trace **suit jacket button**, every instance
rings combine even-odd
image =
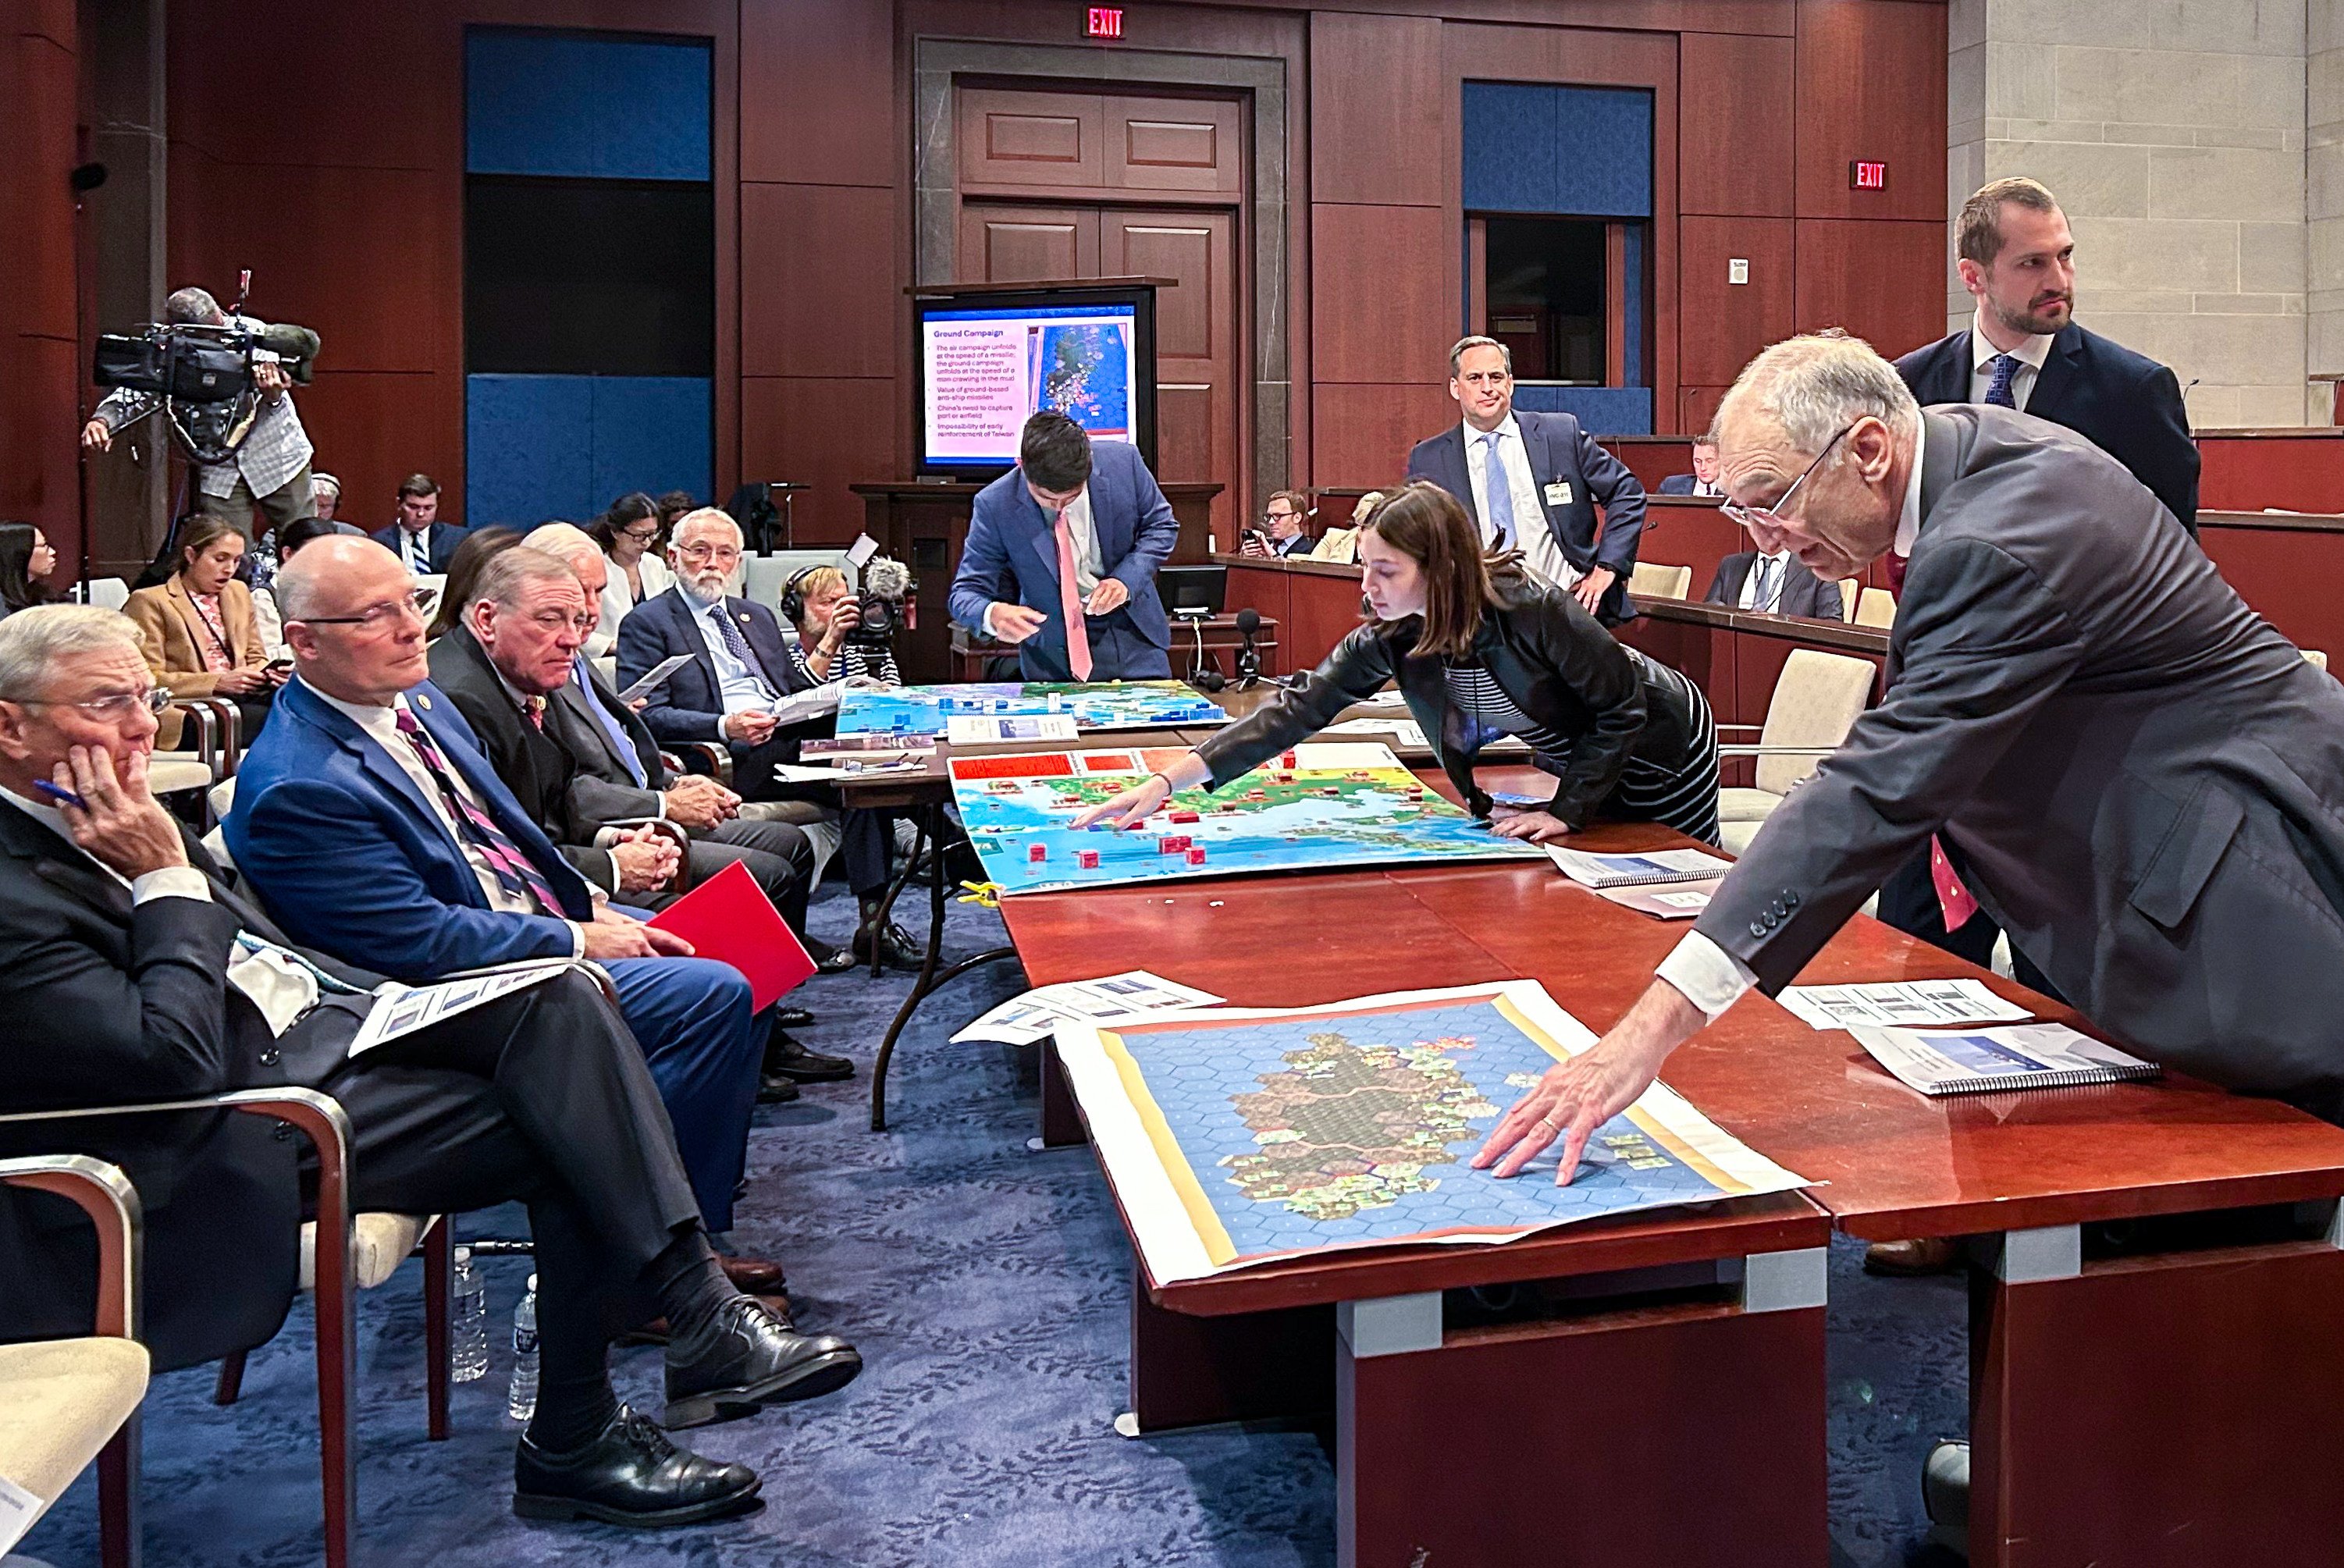
[[[281,1052],[274,1047],[264,1050],[258,1055],[258,1061],[262,1067],[274,1067],[281,1058]]]
[[[1763,938],[1767,933],[1768,926],[1759,921],[1753,921],[1749,927],[1750,935],[1755,938]]]
[[[1778,899],[1772,904],[1770,910],[1770,915],[1773,919],[1778,920],[1788,914],[1788,906],[1783,899]]]
[[[289,1141],[293,1135],[293,1130],[289,1124],[278,1121],[274,1129],[272,1135],[277,1141]]]
[[[1785,890],[1782,896],[1782,902],[1790,909],[1795,909],[1799,905],[1799,896],[1794,891]]]

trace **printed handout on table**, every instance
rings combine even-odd
[[[1074,1019],[1110,1025],[1157,1011],[1209,1006],[1224,1000],[1218,995],[1179,984],[1142,969],[1090,980],[1068,982],[1036,988],[997,1006],[951,1037],[951,1044],[986,1040],[1015,1045],[1029,1044],[1049,1037],[1058,1023]]]
[[[2030,1011],[2001,997],[1975,977],[1950,979],[1785,986],[1776,998],[1781,1005],[1814,1029],[1852,1028],[1857,1027],[1922,1027],[2017,1022],[2034,1017]]]

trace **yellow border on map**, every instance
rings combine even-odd
[[[1127,1096],[1140,1120],[1159,1161],[1211,1262],[1217,1267],[1228,1264],[1238,1257],[1234,1243],[1213,1208],[1148,1088],[1137,1063],[1127,1051],[1119,1034],[1102,1028],[1096,1030],[1105,1052],[1116,1068]]]
[[[1641,1108],[1632,1105],[1626,1113],[1632,1123],[1718,1189],[1722,1197],[1740,1196],[1752,1190],[1748,1184],[1732,1176]],[[1501,995],[1492,999],[1497,1009],[1559,1061],[1570,1061],[1571,1054],[1515,1006],[1511,998]]]

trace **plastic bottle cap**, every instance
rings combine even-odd
[[[538,1289],[538,1277],[533,1273],[528,1277],[527,1289],[528,1293],[534,1294]]]

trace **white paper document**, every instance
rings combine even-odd
[[[680,668],[692,662],[693,655],[686,653],[671,656],[662,662],[618,693],[620,702],[631,704],[664,683]]]
[[[836,713],[845,682],[834,682],[787,695],[767,710],[780,724],[785,726]]]
[[[1927,1032],[1857,1026],[1851,1031],[1861,1045],[1895,1077],[1924,1095],[1942,1095],[2086,1086],[2158,1077],[2161,1068],[2060,1024],[2040,1024],[2004,1027]]]
[[[950,1037],[953,1044],[985,1040],[1023,1046],[1049,1037],[1059,1022],[1076,1020],[1109,1024],[1127,1022],[1144,1013],[1217,1004],[1222,996],[1172,981],[1141,969],[1086,981],[1067,982],[1035,989],[998,1006]]]
[[[1776,999],[1812,1029],[1853,1028],[1858,1026],[1920,1027],[2016,1022],[2032,1017],[2030,1011],[1999,996],[1975,978],[1963,978],[1862,984],[1785,986]]]
[[[45,1500],[4,1476],[0,1476],[0,1553],[5,1553],[32,1527],[47,1507]]]
[[[1428,744],[1423,730],[1414,719],[1398,717],[1364,716],[1338,722],[1318,733],[1329,735],[1348,734],[1373,734],[1392,736],[1392,744],[1405,748],[1425,748]]]
[[[352,1057],[514,992],[542,983],[574,966],[580,961],[564,957],[505,966],[429,985],[413,986],[391,980],[375,988],[376,1000],[347,1051]]]
[[[1592,889],[1713,881],[1722,876],[1733,867],[1730,860],[1696,849],[1662,850],[1636,854],[1594,854],[1551,845],[1545,846],[1550,858],[1572,881]]]
[[[1076,718],[1068,712],[1029,715],[948,714],[946,740],[955,746],[1011,743],[1052,742],[1071,743],[1079,739]]]

